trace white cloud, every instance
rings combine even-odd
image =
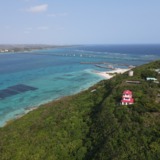
[[[32,27],[28,27],[27,26],[26,30],[30,31],[34,29]]]
[[[68,15],[68,13],[64,13],[66,12],[62,13],[56,13],[46,15],[49,17],[64,17]]]
[[[30,31],[24,31],[25,34],[30,34]]]
[[[49,14],[46,16],[51,17],[56,17],[58,15],[54,14]]]
[[[48,30],[50,28],[46,26],[40,26],[36,28],[39,30]]]
[[[7,25],[6,27],[5,25],[5,29],[11,29],[11,26]]]
[[[41,4],[43,5],[39,5],[31,7],[25,10],[28,12],[35,13],[45,12],[47,10],[48,6],[48,4]]]

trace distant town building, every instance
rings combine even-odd
[[[128,73],[128,74],[131,78],[134,74],[134,71],[130,70]]]
[[[134,103],[134,100],[132,96],[132,91],[128,90],[125,90],[123,93],[121,103],[123,105],[130,105]]]

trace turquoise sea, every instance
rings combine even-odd
[[[86,89],[104,78],[99,76],[94,73],[94,71],[105,71],[110,69],[97,67],[95,64],[101,65],[103,67],[109,64],[115,67],[125,68],[129,65],[134,65],[136,66],[147,63],[154,60],[160,59],[160,45],[82,45],[80,46],[75,46],[63,48],[50,49],[46,50],[39,50],[30,52],[16,53],[10,53],[0,54],[0,96],[1,94],[0,103],[0,126],[3,126],[7,121],[25,113],[33,107],[37,106],[44,103],[60,98],[67,95],[71,95],[80,91]],[[24,92],[3,98],[3,92],[9,87],[20,85],[21,84],[37,88],[36,90],[32,90]]]

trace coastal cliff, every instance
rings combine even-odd
[[[0,150],[1,160],[5,160],[10,159],[14,160],[29,159],[39,160],[43,159],[50,160],[72,160],[91,159],[95,160],[102,159],[106,160],[109,159],[117,160],[126,159],[138,159],[142,160],[149,159],[160,159],[160,78],[158,71],[160,68],[160,60],[134,68],[133,70],[134,74],[133,76],[129,76],[127,71],[123,74],[118,74],[110,80],[104,80],[91,87],[87,90],[75,95],[62,98],[44,105],[20,118],[8,123],[5,127],[0,128]],[[121,105],[121,98],[124,90],[132,90],[135,102],[131,105]],[[147,81],[147,77],[156,78],[156,82],[152,80]]]

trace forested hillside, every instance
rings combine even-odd
[[[73,96],[65,97],[61,99],[41,106],[37,109],[16,120],[11,122],[0,130],[0,159],[5,160],[75,160],[133,160],[160,159],[160,82],[160,75],[156,69],[160,69],[160,61],[156,61],[133,69],[135,75],[131,77],[128,76],[128,72],[118,75],[111,79],[102,81],[87,90]],[[131,105],[120,105],[122,94],[124,90],[132,90],[135,103]],[[147,81],[146,77],[153,77],[158,80],[155,82],[151,80]],[[129,83],[125,81],[137,81],[140,83]]]

